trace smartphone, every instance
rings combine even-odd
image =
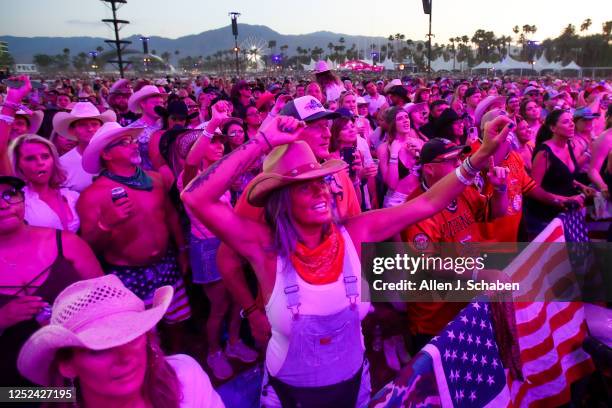
[[[21,80],[10,79],[6,79],[1,82],[11,88],[16,89],[21,88],[25,83],[25,82]]]
[[[116,187],[111,190],[111,196],[113,203],[124,197],[128,197],[128,195],[126,191],[123,187]]]
[[[474,142],[478,140],[478,129],[474,126],[468,128],[467,138],[470,143]]]
[[[343,161],[344,161],[348,164],[349,168],[349,173],[350,177],[354,177],[355,174],[353,168],[352,170],[352,165],[354,161],[355,157],[356,147],[343,147],[340,152],[341,157]]]

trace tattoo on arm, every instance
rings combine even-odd
[[[196,190],[214,174],[222,164],[232,156],[247,149],[251,145],[260,143],[257,140],[251,139],[220,159],[214,163],[203,173],[195,178],[187,187],[184,191],[191,192]],[[238,164],[232,173],[226,184],[225,190],[229,189],[235,180],[241,175],[257,160],[258,156],[254,155],[250,160],[246,160]]]

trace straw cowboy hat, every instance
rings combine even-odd
[[[303,141],[297,141],[292,143],[276,147],[270,153],[263,162],[263,172],[254,178],[249,185],[246,192],[248,201],[252,206],[263,207],[269,194],[275,190],[294,183],[323,177],[337,172],[346,168],[347,164],[343,161],[338,159],[331,159],[320,165],[307,143]]]
[[[36,134],[40,128],[43,120],[44,114],[43,112],[39,110],[27,112],[23,110],[19,110],[15,112],[15,117],[20,116],[25,118],[28,122],[29,126],[28,133],[32,134]]]
[[[116,122],[107,122],[94,134],[90,142],[83,152],[82,159],[82,165],[84,170],[91,174],[98,174],[102,169],[100,158],[101,152],[111,143],[125,136],[135,136],[141,133],[144,129],[144,127],[125,128]]]
[[[129,110],[135,113],[142,113],[140,106],[140,102],[149,97],[156,96],[167,96],[167,93],[163,93],[159,91],[158,87],[151,85],[145,85],[135,93],[131,95],[128,101],[128,106]]]
[[[506,96],[487,96],[479,102],[475,110],[474,116],[474,120],[477,126],[479,124],[482,117],[490,107],[494,104],[501,104],[501,108],[505,107]]]
[[[400,79],[394,79],[388,83],[383,89],[384,93],[388,93],[390,90],[392,88],[396,86],[403,86],[403,85]]]
[[[50,371],[51,365],[58,350],[67,347],[76,347],[94,350],[105,350],[126,344],[153,329],[164,315],[172,299],[174,289],[170,286],[164,286],[157,289],[154,294],[152,306],[145,310],[144,302],[124,286],[117,276],[110,274],[101,277],[80,281],[69,286],[60,293],[53,304],[50,324],[38,330],[24,344],[18,356],[17,366],[22,375],[35,383],[48,386],[52,380]]]
[[[315,71],[317,74],[322,73],[329,71],[330,71],[330,69],[326,61],[322,60],[318,61],[317,61],[315,65]]]
[[[53,118],[53,128],[57,133],[66,138],[72,140],[76,140],[76,137],[69,130],[72,123],[78,120],[85,119],[98,119],[103,123],[116,121],[116,115],[114,111],[108,110],[102,113],[90,102],[76,102],[70,112],[58,112]]]

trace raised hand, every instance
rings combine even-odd
[[[489,166],[488,170],[487,177],[488,182],[492,184],[495,187],[499,187],[503,185],[506,185],[509,172],[509,169],[506,167],[495,166],[493,156],[490,156],[489,161]]]
[[[304,122],[298,120],[292,117],[286,116],[279,116],[264,124],[259,130],[263,135],[267,141],[273,147],[285,144],[291,143],[297,140],[300,128],[305,126]]]
[[[15,80],[23,82],[22,86],[18,88],[14,88],[8,87],[6,101],[14,103],[19,103],[31,92],[32,88],[29,76],[25,75],[20,75],[22,76],[14,77],[10,78],[10,80]]]
[[[495,153],[500,146],[505,142],[508,134],[515,126],[511,119],[506,116],[499,116],[486,124],[484,131],[483,143],[480,149],[484,154],[489,155]]]

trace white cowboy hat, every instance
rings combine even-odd
[[[76,102],[69,112],[58,112],[53,118],[53,128],[57,133],[66,138],[72,140],[76,140],[76,137],[69,130],[71,124],[77,120],[86,119],[98,119],[103,123],[116,121],[116,115],[114,111],[108,110],[102,113],[90,102]]]
[[[29,124],[28,133],[32,134],[36,134],[40,128],[43,120],[44,114],[43,112],[39,110],[26,112],[27,111],[19,110],[15,112],[15,116],[23,116],[27,120]]]
[[[87,147],[85,149],[82,156],[82,166],[84,170],[91,174],[98,174],[102,169],[100,161],[100,154],[107,146],[121,137],[130,136],[135,136],[141,133],[144,129],[144,127],[133,127],[125,128],[116,122],[107,122],[96,131]]]
[[[487,96],[479,102],[475,110],[474,117],[475,124],[478,126],[480,122],[482,117],[490,106],[496,103],[501,104],[501,108],[505,107],[506,96]]]
[[[159,91],[158,87],[151,85],[146,85],[136,92],[130,96],[128,102],[128,106],[129,110],[135,113],[142,113],[140,103],[144,99],[153,96],[167,96],[167,94]]]
[[[394,79],[388,83],[383,89],[384,93],[388,93],[391,88],[395,86],[401,86],[403,85],[400,79]]]
[[[76,347],[94,350],[104,350],[126,344],[153,329],[164,315],[173,297],[173,288],[169,286],[160,287],[155,292],[151,308],[145,310],[144,302],[124,286],[117,276],[110,274],[101,277],[80,281],[69,286],[58,295],[53,305],[50,324],[38,330],[25,342],[18,356],[17,366],[22,375],[37,384],[49,386],[52,380],[50,371],[51,365],[58,350],[67,347]]]
[[[329,69],[327,62],[323,60],[319,60],[321,61],[317,61],[315,65],[315,72],[317,73],[321,73],[325,72],[330,71],[330,67]]]

